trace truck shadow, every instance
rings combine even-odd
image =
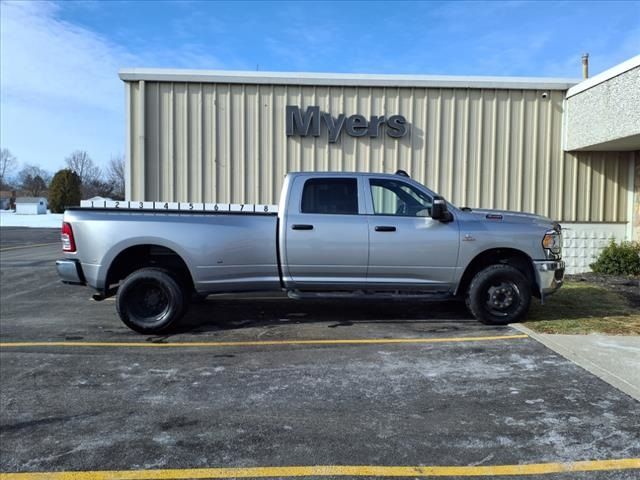
[[[342,328],[362,324],[398,323],[427,325],[434,331],[453,331],[462,328],[466,330],[471,325],[485,327],[472,318],[462,302],[453,301],[443,302],[432,301],[366,300],[313,300],[297,301],[281,297],[252,299],[248,298],[210,297],[191,306],[175,333],[202,333],[214,331],[293,324],[327,323],[327,328]]]

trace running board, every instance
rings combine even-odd
[[[417,299],[440,300],[449,300],[454,296],[448,291],[424,292],[392,291],[387,292],[383,291],[344,291],[310,292],[295,290],[288,290],[287,294],[289,298],[298,300],[321,299]]]

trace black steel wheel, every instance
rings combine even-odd
[[[119,287],[116,304],[117,310],[121,319],[129,328],[140,333],[151,334],[165,332],[179,320],[185,311],[185,293],[176,280],[165,270],[154,268],[144,268],[131,273]]]
[[[528,312],[531,300],[531,286],[529,281],[522,272],[510,265],[504,264],[496,264],[488,267],[477,273],[472,280],[466,298],[466,304],[472,314],[480,321],[487,324],[506,324],[520,321]]]

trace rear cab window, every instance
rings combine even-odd
[[[313,178],[305,181],[303,189],[301,204],[301,213],[306,214],[323,214],[358,215],[358,184],[356,178]]]

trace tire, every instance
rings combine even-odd
[[[171,274],[165,270],[154,268],[142,268],[129,275],[119,287],[116,302],[117,311],[123,323],[136,332],[146,334],[154,334],[166,332],[179,321],[185,312],[188,304],[185,295],[185,290]]]
[[[504,325],[520,321],[527,315],[531,301],[531,286],[529,281],[522,272],[512,266],[504,264],[494,264],[480,271],[473,277],[466,296],[466,303],[467,307],[474,317],[482,323],[496,325]]]

